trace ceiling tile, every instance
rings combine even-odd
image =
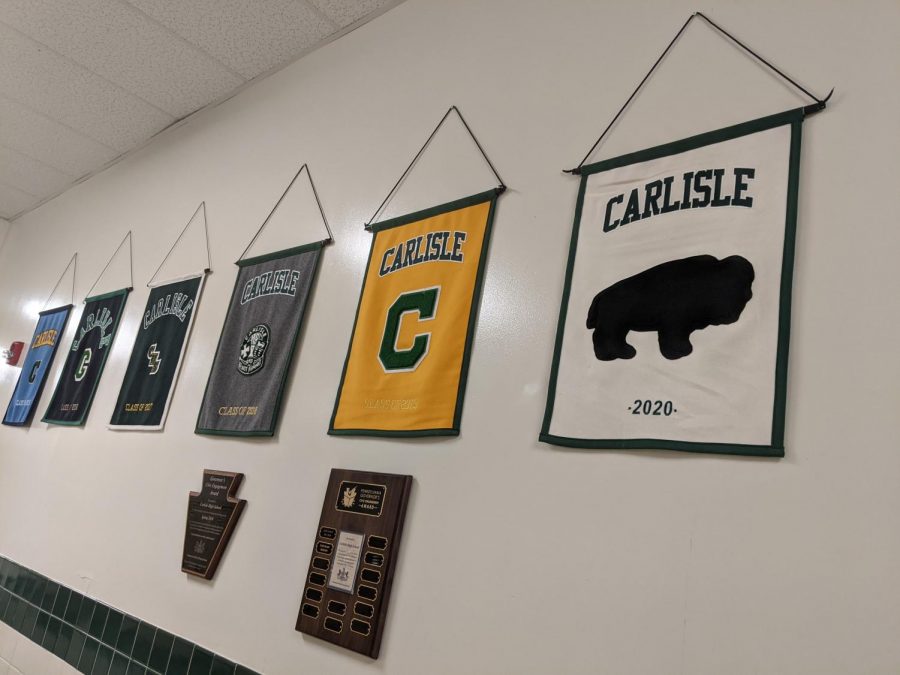
[[[342,28],[349,25],[369,14],[392,3],[396,0],[306,0],[324,14],[332,21]]]
[[[198,0],[175,2],[168,0],[126,0],[130,3],[186,39],[200,47],[248,79],[267,71],[290,60],[322,39],[339,29],[308,5],[298,0],[269,0],[262,2],[251,0]]]
[[[68,59],[52,51],[0,22],[0,92],[15,100],[114,148],[124,151],[141,142],[174,121],[173,117]]]
[[[67,0],[59,3],[30,0],[4,0],[0,5],[0,20],[65,56],[178,118],[182,117],[211,101],[220,98],[245,81],[206,53],[176,35],[127,3],[104,0]]]
[[[17,150],[46,164],[77,178],[110,162],[119,154],[116,150],[93,140],[0,94],[0,145]]]
[[[65,188],[75,178],[15,150],[0,145],[0,182],[22,190],[34,196],[44,196],[56,193]]]
[[[21,212],[36,206],[40,199],[14,187],[0,183],[0,218],[9,219]]]
[[[123,154],[133,150],[174,121],[227,96],[247,80],[289,63],[344,28],[396,4],[398,0],[87,0],[0,0],[0,217],[16,217],[110,164]]]

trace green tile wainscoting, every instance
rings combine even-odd
[[[0,619],[21,634],[86,675],[257,675],[254,671],[235,663],[153,625],[108,606],[43,576],[0,555]]]

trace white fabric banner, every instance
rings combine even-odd
[[[796,110],[584,167],[541,441],[562,445],[603,448],[665,448],[709,452],[782,456],[785,388],[798,161],[802,110]]]

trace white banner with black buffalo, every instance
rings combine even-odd
[[[160,430],[164,427],[171,400],[189,338],[205,278],[205,272],[153,286],[140,321],[132,352],[109,427],[118,430]]]
[[[783,456],[785,398],[802,108],[712,132],[583,167],[571,242],[541,440],[553,444],[580,448],[665,449],[752,455]]]

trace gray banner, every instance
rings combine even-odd
[[[196,428],[197,433],[236,435],[274,435],[283,391],[319,258],[321,242],[239,262],[241,267],[232,296],[201,407]]]

